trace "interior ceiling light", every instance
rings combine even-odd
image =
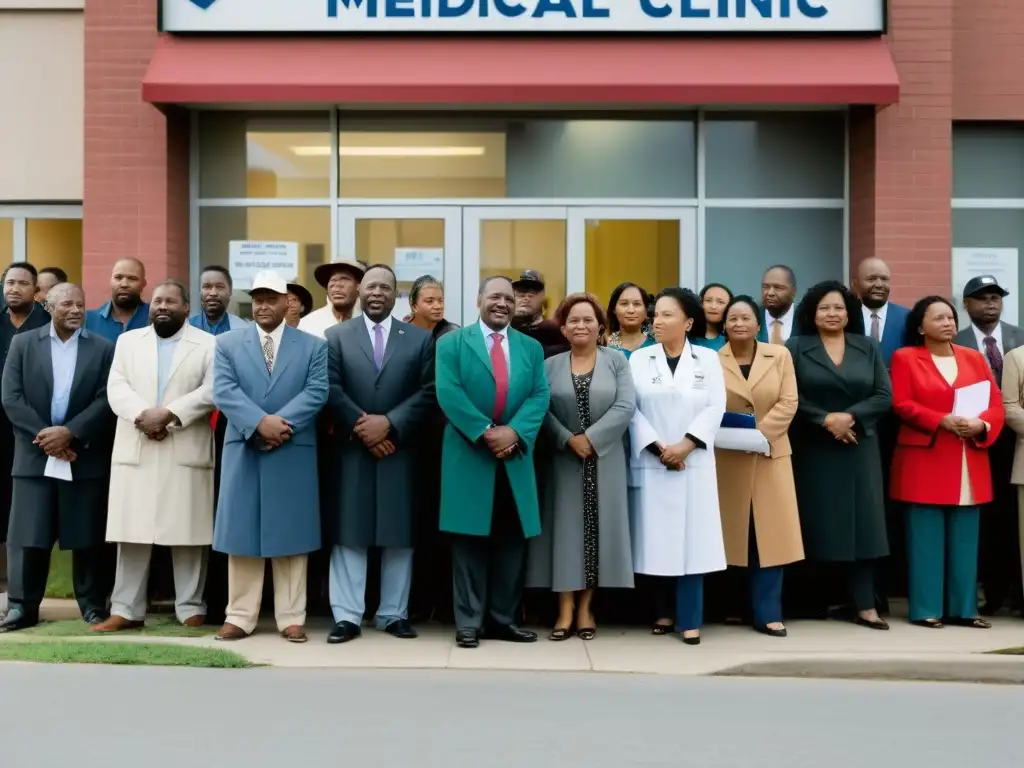
[[[369,146],[339,146],[339,152],[340,156],[355,157],[475,157],[483,156],[486,151],[484,147],[474,146],[441,146],[425,147],[407,146],[391,147]],[[297,146],[290,149],[296,156],[309,157],[331,156],[331,148],[327,146]]]

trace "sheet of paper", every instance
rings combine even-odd
[[[47,458],[46,464],[43,476],[68,482],[72,481],[72,466],[70,462],[52,456]]]
[[[715,449],[740,451],[765,455],[770,455],[770,446],[764,435],[758,429],[728,428],[719,428],[715,440]]]
[[[989,407],[990,395],[990,381],[983,381],[968,386],[955,389],[953,415],[969,419],[976,418]]]

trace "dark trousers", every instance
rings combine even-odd
[[[45,594],[49,573],[52,549],[47,548],[23,547],[8,544],[9,589],[8,594],[9,604],[20,606],[30,617],[38,618],[39,608]],[[74,593],[82,616],[92,612],[106,616],[106,602],[110,587],[103,567],[104,547],[87,548],[72,551],[72,577]]]
[[[858,560],[848,563],[843,563],[842,567],[845,572],[845,579],[849,597],[854,607],[858,612],[871,610],[876,607],[875,596],[875,583],[874,572],[875,564],[873,560]]]
[[[877,607],[883,613],[889,612],[889,599],[907,594],[907,585],[908,575],[905,544],[906,540],[905,517],[902,511],[905,505],[901,502],[889,499],[886,492],[885,506],[886,510],[887,534],[891,554],[881,564],[876,575]],[[884,488],[888,489],[890,484],[891,466],[901,422],[895,414],[890,412],[880,420],[877,427],[881,459]]]
[[[977,507],[930,507],[910,504],[907,510],[908,560],[910,568],[909,617],[912,621],[947,618],[975,618],[977,614],[977,578],[979,527],[979,512]]]
[[[764,627],[770,624],[782,621],[782,608],[783,570],[781,566],[761,568],[760,564],[753,517],[752,515],[748,540],[748,573],[754,626]]]
[[[496,475],[491,531],[488,537],[460,535],[453,536],[452,547],[453,598],[456,626],[458,630],[481,630],[486,622],[499,626],[515,625],[521,602],[525,575],[526,543],[504,465],[499,463]]]
[[[979,579],[984,590],[987,612],[997,610],[1005,604],[1020,604],[1022,596],[1018,524],[1018,500],[1016,487],[1010,484],[1016,435],[1012,430],[1005,429],[989,452],[994,494],[993,501],[981,508],[980,517],[979,562]]]
[[[228,597],[228,555],[211,550],[208,558],[207,573],[203,597],[207,605],[206,622],[212,624],[224,623]],[[220,485],[223,446],[227,425],[227,418],[222,414],[218,414],[215,432],[214,506],[215,518]]]
[[[678,577],[645,575],[640,581],[651,594],[654,602],[657,619],[673,619],[676,630],[680,632],[700,629],[704,622],[704,590],[705,574],[693,574]]]

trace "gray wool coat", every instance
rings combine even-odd
[[[544,495],[542,502],[542,534],[530,541],[527,571],[527,586],[552,588],[556,592],[581,590],[586,586],[584,565],[583,462],[567,447],[568,439],[582,431],[571,373],[570,352],[564,352],[547,359],[545,363],[550,389],[550,404],[544,427],[544,435],[549,446]],[[627,464],[624,438],[635,409],[634,385],[627,358],[618,350],[599,348],[590,390],[591,427],[585,431],[598,456],[598,587],[632,588],[634,583],[627,501]]]

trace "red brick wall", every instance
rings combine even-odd
[[[168,115],[141,100],[141,82],[157,39],[157,3],[134,0],[87,0],[85,4],[85,136],[83,220],[83,280],[89,306],[98,306],[109,298],[109,274],[114,261],[123,256],[137,256],[146,264],[151,285],[168,276],[187,277],[188,261],[188,114],[176,112]]]
[[[953,43],[954,59],[954,118],[958,120],[1024,120],[1024,0],[956,0]]]
[[[868,120],[853,120],[851,130],[851,186],[855,204],[851,212],[851,268],[867,256],[876,255],[886,260],[893,271],[894,299],[907,304],[928,293],[950,293],[951,201],[951,127],[953,99],[953,0],[890,0],[889,44],[901,79],[900,103],[879,110],[873,125]],[[874,188],[874,211],[863,201]],[[874,145],[873,164],[865,148]],[[873,236],[868,233],[873,218]]]

